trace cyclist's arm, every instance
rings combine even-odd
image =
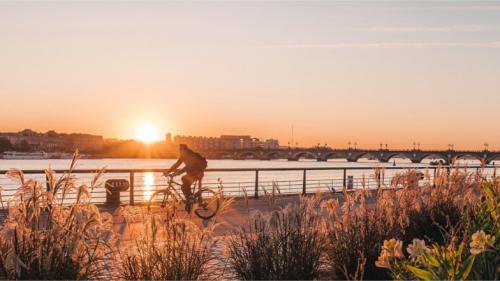
[[[165,174],[167,174],[171,173],[171,172],[176,170],[182,163],[183,161],[180,159],[178,159],[177,162],[174,163],[168,170]]]
[[[178,175],[185,173],[187,171],[187,167],[185,167],[181,169],[176,172],[177,176]]]

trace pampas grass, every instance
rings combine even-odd
[[[8,215],[6,220],[0,228],[0,271],[9,279],[86,279],[103,278],[108,273],[109,261],[112,256],[115,237],[111,229],[112,223],[112,216],[106,213],[100,213],[96,206],[89,203],[91,189],[99,185],[98,181],[101,173],[97,173],[89,185],[77,185],[72,172],[79,154],[75,153],[68,172],[59,177],[50,169],[46,170],[47,185],[31,179],[26,179],[21,170],[11,170],[6,174],[19,184],[19,189],[8,203]],[[64,199],[71,194],[76,197],[76,201],[70,205],[64,205]]]
[[[294,280],[301,279],[308,280],[320,277],[321,259],[325,241],[320,214],[314,207],[316,200],[301,198],[299,205],[290,205],[285,209],[273,212],[268,216],[264,216],[258,213],[251,217],[248,228],[242,228],[235,232],[227,241],[226,245],[229,264],[235,277],[244,280]]]

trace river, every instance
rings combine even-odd
[[[357,188],[366,185],[372,187],[376,184],[374,169],[355,169],[362,167],[392,167],[395,163],[381,163],[364,159],[360,162],[331,161],[325,162],[318,162],[314,160],[292,161],[228,160],[208,160],[208,168],[313,168],[317,167],[332,168],[344,167],[348,168],[346,175],[352,182],[353,187]],[[246,191],[252,196],[255,191],[255,172],[207,172],[204,179],[204,184],[216,189],[220,181],[227,195],[241,196]],[[82,159],[77,162],[76,169],[150,169],[167,168],[174,163],[176,159]],[[259,176],[259,195],[272,191],[273,182],[276,183],[281,193],[301,193],[303,186],[303,171],[260,171]],[[342,188],[344,179],[342,170],[307,171],[306,187],[308,192],[315,192],[318,188],[323,191],[338,190]],[[65,159],[21,160],[8,160],[2,159],[0,163],[0,170],[7,170],[13,168],[24,170],[41,170],[50,167],[54,169],[68,169],[71,160]],[[134,200],[139,201],[147,200],[154,190],[161,188],[165,185],[165,178],[159,173],[146,172],[134,174],[135,195]],[[0,184],[4,189],[4,197],[12,195],[18,185],[4,175],[0,175]],[[407,159],[395,159],[396,167],[410,167],[421,166],[426,164],[413,164]],[[384,175],[384,184],[389,184],[391,177],[403,170],[385,170]],[[109,174],[104,175],[101,182],[111,178],[131,179],[129,174]],[[89,174],[77,174],[78,183],[89,183],[93,175]],[[94,201],[103,202],[105,195],[104,188],[99,188],[94,196]],[[43,174],[26,176],[42,181],[46,178]],[[123,200],[128,200],[128,191],[123,194]],[[478,163],[467,161],[466,165],[477,165]],[[492,169],[488,172],[492,174]]]

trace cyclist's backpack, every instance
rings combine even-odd
[[[204,157],[200,154],[196,152],[194,152],[195,157],[199,160],[199,168],[205,170],[207,168],[208,164],[208,163],[205,157]]]

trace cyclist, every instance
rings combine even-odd
[[[207,160],[200,154],[192,150],[185,144],[180,144],[179,147],[180,156],[176,163],[174,163],[164,175],[168,176],[171,172],[175,176],[185,173],[187,174],[182,177],[182,191],[184,195],[188,202],[190,202],[192,197],[192,193],[191,186],[195,181],[200,181],[200,187],[201,185],[201,181],[204,175],[204,172],[207,167]],[[183,162],[185,165],[180,171],[178,168]]]

